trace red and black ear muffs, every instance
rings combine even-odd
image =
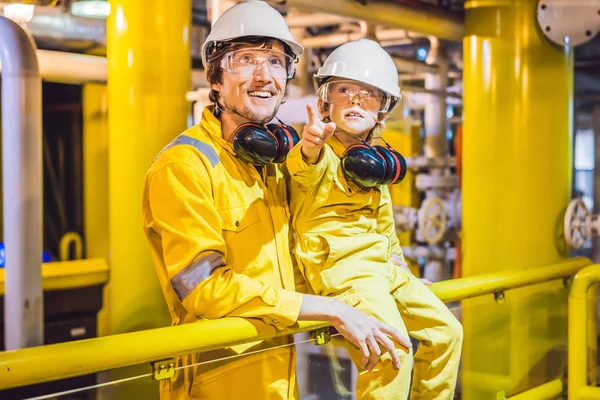
[[[234,133],[233,144],[236,155],[245,162],[258,166],[263,166],[271,162],[278,163],[284,162],[289,152],[300,140],[298,133],[292,127],[285,124],[278,120],[280,124],[269,124],[265,126],[253,123],[246,123],[239,126]]]
[[[386,142],[386,147],[382,146],[371,146],[364,141],[347,148],[342,161],[342,168],[345,175],[352,181],[359,186],[365,188],[370,188],[379,185],[389,185],[401,182],[405,177],[407,168],[405,159],[402,155],[393,149]]]

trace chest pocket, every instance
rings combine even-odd
[[[341,192],[348,197],[353,197],[358,193],[366,191],[351,181],[352,180],[347,179],[342,169],[341,162],[337,168],[336,174],[332,176],[334,190]]]
[[[223,208],[218,211],[222,221],[222,234],[227,246],[227,254],[225,262],[233,268],[237,272],[246,271],[256,267],[256,256],[262,245],[261,240],[260,227],[258,214],[254,207],[240,206],[241,207]]]

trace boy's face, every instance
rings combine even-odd
[[[336,79],[327,83],[327,92],[325,101],[328,103],[328,111],[324,111],[325,115],[330,117],[331,121],[335,123],[337,128],[357,136],[364,139],[375,126],[380,121],[386,116],[380,112],[383,104],[386,100],[386,96],[379,90],[369,85],[360,82],[349,80]]]

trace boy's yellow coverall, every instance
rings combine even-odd
[[[184,132],[162,151],[146,174],[143,195],[144,230],[150,244],[157,274],[172,317],[172,325],[196,322],[204,318],[219,318],[229,316],[261,318],[265,322],[281,329],[296,322],[302,301],[302,294],[295,292],[294,268],[290,254],[289,216],[286,179],[281,170],[273,164],[263,169],[263,179],[254,167],[236,158],[232,144],[223,139],[220,123],[212,113],[212,106],[204,110],[201,123]],[[174,379],[161,381],[161,400],[210,399],[218,400],[231,399],[297,399],[293,342],[287,337],[273,339],[179,358],[176,367],[188,366],[177,371]],[[205,361],[273,347],[282,347],[225,361],[190,366]]]
[[[365,191],[345,178],[341,168],[341,159],[346,149],[334,135],[322,149],[319,161],[313,165],[306,164],[301,153],[301,144],[293,148],[286,162],[291,178],[291,198],[292,224],[296,237],[295,253],[299,267],[315,294],[335,297],[374,317],[419,340],[420,345],[414,357],[415,372],[410,393],[412,399],[452,399],[455,389],[462,345],[462,327],[447,307],[423,284],[411,274],[390,262],[390,255],[395,254],[404,259],[396,234],[390,195],[387,185]],[[402,366],[399,371],[393,368],[389,354],[385,354],[372,372],[360,371],[356,390],[358,399],[403,400],[408,398],[413,362],[413,354],[398,345]],[[348,346],[352,357],[357,366],[361,356],[359,351]]]

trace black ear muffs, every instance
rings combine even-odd
[[[234,133],[233,145],[236,155],[245,162],[258,166],[263,166],[271,162],[282,163],[286,158],[289,151],[300,141],[299,136],[295,130],[290,126],[283,124],[270,124],[265,127],[261,125],[253,123],[246,123],[239,126]]]
[[[376,186],[385,178],[386,172],[386,162],[382,155],[374,149],[366,144],[360,143],[351,146],[347,148],[342,161],[342,167],[345,174],[348,178],[358,185],[364,188],[370,188]]]
[[[275,135],[260,125],[252,123],[247,123],[239,126],[234,133],[233,144],[236,155],[245,162],[258,166],[263,166],[271,162],[277,156],[278,148],[278,141]]]
[[[278,142],[278,150],[276,155],[273,161],[275,163],[283,163],[291,150],[300,140],[299,136],[295,129],[290,126],[283,124],[268,124],[267,128],[276,138]]]
[[[374,146],[375,150],[386,160],[386,170],[384,179],[379,183],[385,185],[392,185],[401,182],[405,177],[407,169],[406,161],[402,155],[390,147]]]

